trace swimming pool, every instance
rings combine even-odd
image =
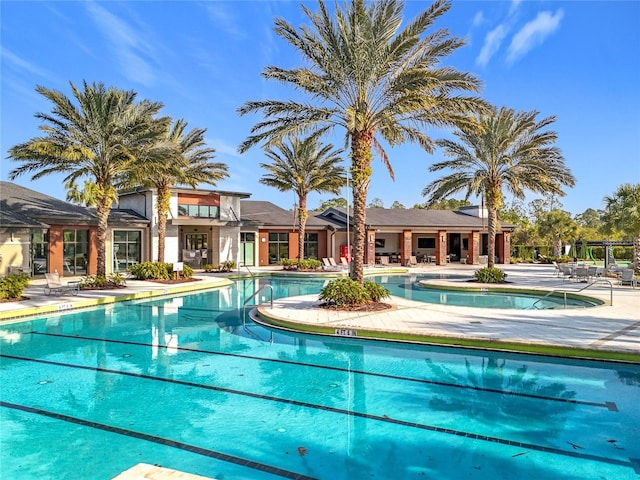
[[[492,291],[490,287],[482,291],[472,290],[474,284],[469,284],[469,290],[462,291],[436,285],[420,285],[418,281],[439,278],[452,279],[450,277],[425,274],[423,275],[376,276],[375,280],[389,289],[392,295],[423,302],[448,305],[480,308],[509,309],[540,309],[586,308],[600,305],[604,302],[581,295],[578,299],[569,295],[566,299],[561,296],[547,296],[546,292],[528,293],[513,291],[509,292],[502,291],[498,292]],[[460,282],[459,288],[464,288],[464,283]],[[468,279],[466,276],[457,279]]]
[[[312,294],[322,285],[312,280],[267,279],[238,281],[234,287],[151,301],[137,301],[0,326],[1,477],[15,479],[109,479],[140,461],[225,480],[286,478],[336,480],[437,478],[512,479],[638,479],[640,475],[640,365],[558,359],[482,351],[402,345],[353,339],[304,336],[271,331],[250,322],[243,326],[241,303],[263,282],[274,284],[276,297]]]

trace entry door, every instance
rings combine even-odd
[[[255,232],[240,232],[240,265],[255,266]]]

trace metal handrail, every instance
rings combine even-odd
[[[269,284],[265,284],[257,290],[250,296],[246,299],[243,305],[243,316],[242,314],[243,326],[246,322],[246,307],[251,305],[251,307],[260,305],[259,302],[255,304],[247,305],[249,301],[255,298],[264,290],[268,288],[270,291],[270,307],[273,308],[273,303],[274,291],[273,286]]]
[[[544,300],[548,297],[556,293],[562,293],[564,301],[564,308],[567,308],[567,293],[579,293],[589,288],[597,283],[601,282],[605,282],[609,284],[610,290],[610,306],[613,306],[613,285],[611,281],[605,278],[598,277],[596,280],[588,284],[582,288],[576,291],[558,290],[554,289],[550,291],[545,295],[532,304],[531,309],[535,308],[538,303]]]
[[[273,286],[269,284],[265,284],[257,290],[250,296],[246,299],[243,305],[243,311],[248,306],[257,306],[261,304],[259,303],[248,305],[247,305],[249,301],[255,298],[260,293],[264,290],[268,288],[270,291],[270,305],[272,309],[273,307],[273,303],[274,291]]]

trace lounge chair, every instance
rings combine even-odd
[[[383,256],[380,256],[380,263],[379,265],[383,267],[387,267],[390,266],[389,260],[389,256]]]
[[[340,266],[341,266],[348,269],[349,268],[349,264],[348,260],[344,257],[340,257]]]
[[[407,261],[407,266],[417,266],[418,263],[417,258],[416,256],[410,256],[409,259],[408,263]]]
[[[322,260],[323,264],[322,269],[326,271],[335,271],[339,269],[339,268],[333,259],[334,258],[328,259],[330,258],[322,258]]]
[[[634,275],[634,269],[623,269],[621,274],[619,278],[619,285],[629,285],[634,288],[638,285],[638,281]]]
[[[44,288],[45,295],[49,295],[53,294],[58,295],[70,294],[78,295],[80,288],[80,283],[77,281],[71,281],[66,283],[62,283],[58,273],[54,272],[55,273],[45,273],[46,285]]]
[[[562,270],[556,261],[552,261],[552,263],[555,268],[556,277],[557,277],[561,276],[563,272]]]

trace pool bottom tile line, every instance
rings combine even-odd
[[[88,366],[69,364],[46,360],[0,354],[0,358],[8,358],[70,368],[74,368],[112,374],[146,379],[156,381],[212,390],[231,394],[235,394],[269,401],[273,401],[308,408],[316,409],[339,414],[394,424],[427,431],[488,442],[537,451],[632,468],[636,473],[640,474],[636,464],[632,458],[628,461],[579,452],[512,440],[442,427],[397,419],[384,415],[377,415],[334,407],[255,393],[208,385],[172,379],[168,379],[142,374]],[[93,423],[88,421],[79,419],[81,422]],[[1,406],[8,402],[0,402]]]
[[[610,411],[618,411],[616,403],[612,401],[598,402],[568,398],[546,396],[522,392],[515,392],[490,388],[436,381],[425,379],[358,370],[322,365],[317,365],[289,360],[276,359],[233,353],[176,346],[154,345],[147,343],[103,338],[32,331],[28,334],[73,339],[95,341],[128,345],[169,349],[187,352],[226,356],[231,357],[270,362],[336,371],[352,374],[357,374],[432,385],[506,395],[549,401],[604,408]]]
[[[182,442],[119,427],[104,424],[45,410],[3,401],[0,401],[0,407],[3,407],[28,413],[43,416],[57,420],[92,428],[151,442],[169,447],[175,448],[222,461],[235,464],[279,476],[283,478],[294,480],[318,480],[317,478],[298,473],[246,459]]]

